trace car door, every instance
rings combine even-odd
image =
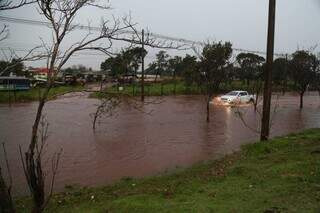
[[[249,101],[248,98],[248,93],[246,92],[242,92],[241,91],[240,96],[241,103],[247,103]]]

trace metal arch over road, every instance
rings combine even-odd
[[[195,48],[197,47],[195,46],[203,46],[206,44],[205,42],[192,40],[181,38],[164,35],[156,33],[149,33],[149,36],[160,39],[162,39],[186,44],[191,45],[191,49],[198,55],[198,53]],[[0,20],[2,21],[14,23],[27,24],[31,25],[44,26],[51,27],[51,23],[43,21],[26,19],[16,18],[4,16],[0,16]],[[98,27],[88,26],[79,24],[75,24],[71,26],[73,27],[80,30],[102,31],[100,27]],[[253,50],[249,50],[241,48],[233,48],[234,51],[251,53],[261,55],[266,55],[266,52],[262,51]],[[275,56],[280,57],[285,57],[286,53],[274,53]],[[137,32],[133,32],[128,30],[123,30],[123,34],[134,34]],[[138,32],[140,34],[141,34],[139,30]]]

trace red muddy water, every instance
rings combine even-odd
[[[75,93],[47,103],[45,113],[50,125],[45,157],[48,158],[56,151],[63,148],[59,171],[56,180],[55,191],[62,191],[65,185],[78,184],[82,186],[97,186],[111,183],[125,177],[144,177],[173,171],[178,167],[188,167],[198,162],[217,158],[237,150],[244,144],[256,141],[260,137],[253,129],[257,130],[261,119],[259,113],[254,112],[253,107],[249,105],[234,108],[212,104],[211,123],[206,122],[205,112],[206,106],[202,96],[188,96],[164,97],[160,104],[149,105],[145,106],[145,111],[153,111],[152,115],[144,114],[126,106],[119,108],[116,116],[109,118],[102,118],[95,132],[92,129],[92,114],[98,101],[94,99],[88,99],[86,93]],[[37,103],[16,104],[10,108],[8,105],[0,105],[0,140],[6,142],[7,151],[12,173],[14,178],[14,194],[25,194],[27,189],[22,170],[21,161],[19,155],[19,144],[23,149],[27,147],[29,140]],[[309,93],[305,98],[305,106],[304,110],[299,110],[299,97],[292,94],[280,97],[273,105],[277,107],[273,116],[272,135],[276,136],[299,131],[306,128],[320,127],[320,99],[316,93]],[[50,179],[50,161],[46,161],[45,168],[49,171],[47,179]],[[240,111],[246,126],[239,117],[238,111]],[[0,159],[3,166],[4,158],[1,151]]]

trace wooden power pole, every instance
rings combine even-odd
[[[141,65],[142,64],[141,82],[141,101],[144,102],[145,93],[144,88],[144,71],[145,73],[144,66],[144,60],[145,56],[144,49],[144,30],[142,30],[142,42],[141,40],[142,46],[142,51],[141,55],[142,59]]]
[[[274,48],[274,44],[275,24],[276,4],[276,0],[269,0],[269,9],[268,28],[267,49],[267,56],[266,69],[264,75],[264,85],[263,106],[263,113],[261,129],[261,134],[260,138],[262,142],[268,140],[270,131],[270,110],[271,106],[272,86],[272,72],[273,66]]]

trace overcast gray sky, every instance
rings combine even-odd
[[[85,23],[89,20],[92,26],[98,26],[101,17],[111,17],[108,15],[122,16],[130,12],[134,20],[139,23],[139,28],[149,28],[151,32],[177,37],[201,41],[209,39],[219,41],[231,41],[236,48],[265,51],[266,47],[267,18],[268,10],[268,0],[199,0],[195,1],[187,0],[163,0],[159,1],[151,0],[111,0],[110,3],[114,9],[109,11],[103,11],[95,9],[87,9],[82,11],[75,21],[78,23]],[[320,5],[319,0],[277,0],[275,52],[292,52],[299,48],[309,48],[319,43],[320,35]],[[39,43],[39,36],[50,42],[51,30],[46,27],[9,23],[10,29],[10,38],[0,43],[1,47],[9,47],[24,49],[28,49]],[[97,70],[105,57],[94,55],[81,55],[72,58],[67,65],[78,64],[82,64]],[[1,12],[1,15],[6,16],[38,20],[46,20],[38,15],[34,7],[25,7],[17,10]],[[79,38],[83,34],[79,32],[64,44],[66,48],[75,39]],[[150,61],[154,58],[155,50],[149,50],[150,54],[146,60]],[[44,62],[28,63],[26,65],[43,66]],[[187,53],[185,52],[180,52],[179,55]],[[171,55],[177,52],[170,52]],[[320,48],[316,49],[320,53]]]

